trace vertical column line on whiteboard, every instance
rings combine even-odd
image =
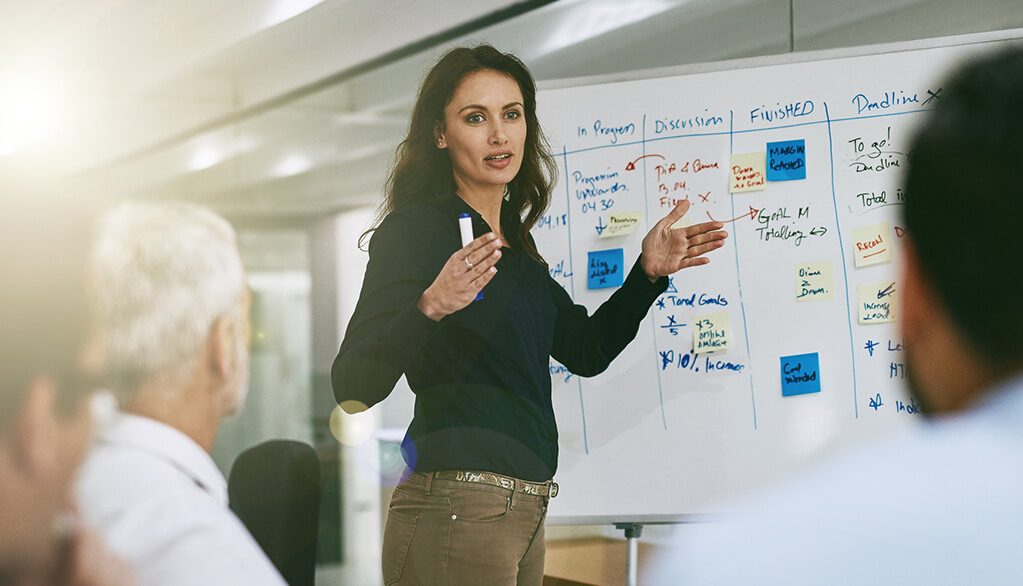
[[[573,301],[575,300],[574,285],[575,273],[573,263],[571,232],[571,209],[570,190],[568,182],[567,155],[567,149],[563,144],[562,151],[565,189],[566,197],[566,211],[568,239],[568,256],[569,270],[572,276],[569,280],[570,290]],[[584,445],[584,451],[588,456],[588,443],[585,412],[585,408],[581,384],[581,377],[576,377],[579,395]]]
[[[646,230],[650,229],[649,203],[646,158],[646,114],[644,114],[642,120],[641,149],[642,159],[644,213]],[[661,368],[655,368],[658,379],[658,388],[660,412],[664,429],[667,430],[666,416],[664,407],[663,396],[663,389],[661,377]],[[650,313],[650,317],[654,350],[654,355],[655,361],[659,355],[659,348],[657,342],[657,330],[655,316],[655,310],[651,308]]]
[[[849,330],[850,350],[852,373],[854,408],[855,419],[858,419],[858,404],[856,371],[855,348],[852,327],[852,313],[850,307],[850,295],[846,259],[838,213],[837,195],[835,189],[834,151],[831,122],[827,102],[823,102],[824,106],[829,139],[830,173],[832,194],[835,213],[836,229],[838,236],[843,269],[842,271],[846,300],[847,322]]]
[[[744,336],[747,358],[750,362],[749,377],[754,429],[758,430],[757,421],[755,394],[753,382],[753,375],[752,358],[750,350],[747,320],[745,312],[740,272],[738,252],[737,230],[733,224],[733,248],[735,252],[736,268],[736,274],[738,289],[739,301],[743,324]],[[729,153],[734,155],[734,111],[730,109],[729,143]],[[729,187],[730,202],[732,217],[736,217],[734,203],[734,195]]]

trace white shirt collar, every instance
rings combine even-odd
[[[170,463],[226,507],[228,503],[227,481],[208,453],[192,439],[177,429],[150,418],[121,412],[113,416],[98,434],[97,442],[135,448],[149,453]]]

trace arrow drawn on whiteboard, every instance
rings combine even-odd
[[[723,223],[731,223],[743,218],[749,217],[751,220],[754,219],[761,210],[750,206],[749,208],[749,212],[727,221],[720,221]],[[711,215],[709,211],[707,211],[708,218],[712,221],[716,221]]]
[[[635,170],[635,164],[642,159],[648,157],[657,157],[665,160],[664,156],[657,154],[647,154],[649,155],[644,155],[628,163],[625,168],[626,171],[630,171]]]

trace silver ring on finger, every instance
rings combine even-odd
[[[469,263],[468,257],[465,257],[464,259],[467,266],[470,271],[473,267],[473,265],[470,261]]]

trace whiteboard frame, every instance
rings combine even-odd
[[[834,60],[844,58],[897,53],[957,46],[966,46],[1011,41],[1023,41],[1023,28],[1011,29],[860,46],[779,54],[695,64],[635,70],[602,75],[567,78],[537,82],[538,92],[569,88],[681,76],[712,72],[737,70],[788,64]],[[702,513],[683,514],[616,516],[612,515],[565,516],[547,516],[544,524],[554,526],[635,524],[640,525],[701,523],[712,522],[722,515]]]

